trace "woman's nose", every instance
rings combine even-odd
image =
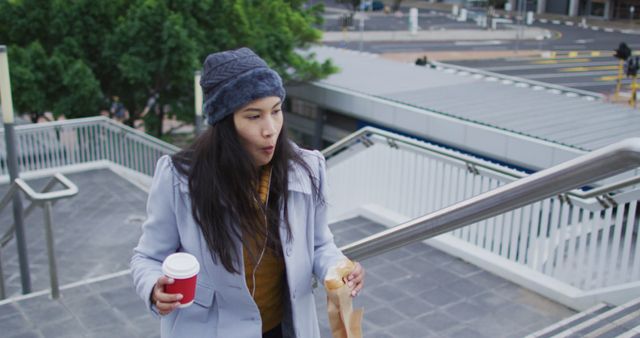
[[[276,131],[276,124],[273,118],[270,117],[266,119],[265,122],[263,129],[263,135],[266,137],[271,137]]]

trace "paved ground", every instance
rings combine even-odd
[[[418,243],[362,262],[368,271],[366,290],[355,300],[355,306],[365,308],[364,332],[366,337],[519,337],[535,331],[572,314],[570,310],[491,274],[422,243]],[[158,323],[144,308],[143,304],[134,293],[130,276],[125,270],[106,279],[65,286],[60,300],[51,300],[45,291],[31,298],[0,302],[0,326],[5,338],[47,337],[158,337]],[[75,268],[61,269],[67,274],[62,284],[114,272],[125,265],[139,233],[138,223],[126,225],[126,219],[132,215],[139,215],[144,209],[144,194],[110,172],[103,170],[70,175],[84,193],[73,200],[74,207],[60,205],[56,219],[58,240],[61,244],[59,258]],[[344,244],[382,230],[382,226],[359,218],[331,225],[339,245]],[[329,338],[324,291],[317,289],[316,296],[322,335]],[[33,269],[35,285],[41,290],[46,283],[47,270]],[[107,224],[100,219],[119,220]],[[6,249],[2,252],[6,258],[10,251]]]
[[[373,338],[408,337],[475,337],[521,337],[534,332],[574,313],[565,307],[535,294],[466,262],[446,254],[423,243],[417,243],[361,262],[367,269],[367,285],[365,291],[357,297],[354,306],[365,307],[364,336]],[[386,228],[362,218],[336,223],[332,228],[338,245],[342,245],[380,231]],[[321,289],[316,296],[319,312],[324,314],[324,294]],[[321,317],[321,330],[323,337],[330,337],[325,317]]]
[[[98,170],[69,175],[66,176],[79,187],[79,194],[69,199],[60,201],[53,207],[53,224],[59,279],[61,285],[83,279],[95,277],[127,269],[132,248],[137,242],[140,235],[139,225],[145,217],[146,193],[121,178],[109,170]],[[44,232],[44,220],[41,208],[37,208],[34,213],[25,219],[26,234],[33,292],[50,288],[49,269]],[[21,286],[15,241],[11,241],[2,251],[2,264],[8,296],[20,294]],[[4,234],[12,220],[11,208],[7,208],[0,215],[0,234]],[[46,180],[27,181],[36,191],[40,191]],[[3,196],[7,189],[6,185],[0,187],[0,196]],[[29,204],[23,199],[24,208]]]

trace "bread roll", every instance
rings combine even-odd
[[[331,290],[337,289],[345,285],[343,278],[347,276],[351,273],[355,266],[353,262],[347,259],[334,266],[330,268],[325,278],[324,283],[326,289]]]

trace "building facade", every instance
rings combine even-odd
[[[552,14],[566,15],[574,17],[592,17],[606,19],[636,19],[640,18],[640,0],[509,0],[511,8],[516,9],[526,6],[526,10],[534,11],[539,14],[547,13]]]

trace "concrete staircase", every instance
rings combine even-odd
[[[591,308],[559,322],[551,326],[527,336],[527,338],[546,338],[550,337],[559,338],[563,337],[572,338],[584,337],[595,338],[606,338],[610,337],[623,338],[640,338],[640,297],[618,307],[602,303]]]

